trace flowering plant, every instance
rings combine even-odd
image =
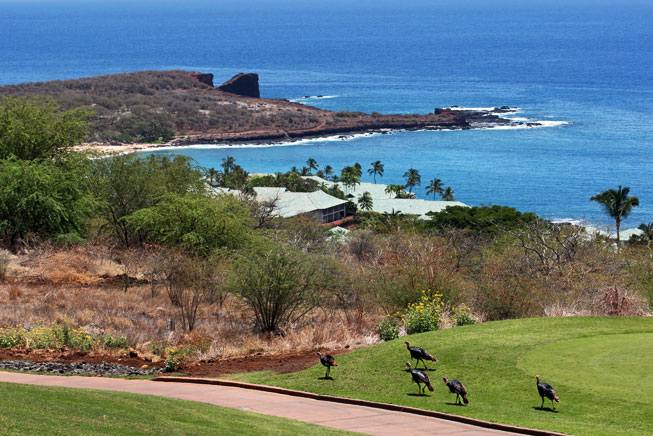
[[[437,330],[440,326],[444,304],[442,300],[442,294],[424,290],[421,297],[418,302],[409,304],[401,316],[401,320],[406,327],[406,334],[411,334]]]

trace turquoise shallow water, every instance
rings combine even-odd
[[[584,218],[599,225],[610,222],[589,199],[592,194],[621,184],[630,187],[641,203],[624,225],[629,227],[653,220],[653,74],[653,25],[653,6],[643,3],[530,2],[527,6],[508,1],[468,2],[461,6],[411,1],[395,7],[393,2],[339,2],[303,4],[288,1],[246,3],[189,1],[180,6],[170,2],[99,2],[91,6],[78,2],[0,2],[0,84],[78,77],[125,71],[180,68],[215,73],[217,83],[242,70],[260,73],[262,96],[295,99],[309,94],[333,97],[301,101],[326,109],[390,112],[426,112],[442,106],[482,107],[508,105],[521,108],[517,116],[547,121],[566,121],[570,124],[537,129],[440,132],[403,132],[337,141],[319,141],[279,147],[175,150],[193,156],[201,166],[216,167],[227,154],[248,170],[262,172],[284,171],[294,165],[301,167],[309,156],[337,168],[360,161],[364,168],[379,158],[387,168],[382,183],[399,183],[408,167],[418,168],[424,181],[436,176],[455,189],[457,199],[469,204],[504,204],[552,218]],[[426,197],[422,187],[417,194]]]

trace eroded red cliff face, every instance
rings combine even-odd
[[[259,79],[258,74],[252,73],[240,73],[218,87],[219,90],[247,97],[260,98],[259,83]]]
[[[210,73],[191,73],[190,75],[200,82],[210,86],[212,87],[214,86],[213,81],[214,75]]]

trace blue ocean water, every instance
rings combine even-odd
[[[491,204],[508,205],[549,218],[585,219],[597,224],[611,223],[589,196],[618,185],[629,186],[641,203],[624,224],[626,228],[653,221],[653,25],[653,6],[649,2],[517,1],[469,1],[464,3],[411,1],[313,2],[285,1],[231,2],[136,2],[14,1],[0,0],[0,84],[51,80],[147,69],[186,69],[214,73],[216,84],[241,71],[259,72],[263,97],[296,99],[306,95],[332,97],[302,101],[324,109],[393,113],[428,112],[443,106],[487,107],[507,105],[521,108],[517,116],[546,121],[565,121],[569,124],[534,129],[425,132],[399,132],[335,141],[317,141],[263,148],[188,148],[173,151],[193,156],[201,166],[217,167],[228,154],[249,171],[274,172],[302,166],[309,157],[337,169],[359,161],[365,169],[375,159],[385,163],[384,183],[401,183],[403,173],[410,167],[420,170],[423,185],[436,176],[455,189],[457,199],[470,205]],[[422,186],[417,195],[427,198]]]

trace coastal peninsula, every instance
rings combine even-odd
[[[83,147],[100,149],[104,151],[123,151],[162,146],[180,146],[194,144],[213,144],[270,143],[291,141],[305,138],[406,129],[411,130],[429,130],[491,128],[499,126],[536,127],[538,123],[524,123],[503,117],[515,110],[505,106],[485,109],[439,108],[428,114],[388,114],[325,110],[284,99],[261,98],[258,74],[242,72],[219,86],[214,86],[214,74],[174,70],[170,71],[147,71],[107,75],[70,80],[28,83],[0,87],[0,97],[45,97],[53,100],[63,109],[86,108],[91,111],[89,135]]]

